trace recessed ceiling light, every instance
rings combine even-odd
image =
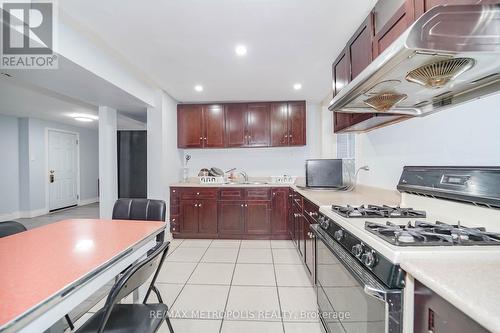
[[[93,119],[82,117],[75,117],[74,119],[81,122],[92,122],[93,120]]]
[[[202,92],[204,89],[202,85],[196,85],[194,88],[194,90],[198,92]]]
[[[73,113],[68,115],[78,121],[85,122],[91,122],[95,120],[98,120],[98,116],[90,114],[77,113]]]
[[[235,51],[238,56],[243,56],[247,54],[247,47],[244,45],[238,45],[235,47]]]
[[[300,90],[302,88],[302,84],[298,83],[295,83],[293,86],[294,90]]]

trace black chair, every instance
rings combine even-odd
[[[18,233],[23,232],[27,230],[24,225],[18,222],[14,221],[7,221],[3,222],[0,222],[0,238],[12,235]]]
[[[166,205],[165,201],[148,199],[118,199],[115,203],[113,208],[112,219],[127,220],[138,220],[161,221],[165,222],[166,214]],[[164,240],[164,231],[157,236],[157,241],[161,244]]]
[[[159,291],[154,285],[168,251],[170,242],[166,242],[158,245],[152,254],[129,268],[124,275],[120,277],[113,287],[108,296],[104,307],[87,320],[76,332],[79,333],[101,333],[105,332],[114,333],[126,333],[139,332],[143,333],[156,332],[165,319],[171,333],[174,333],[168,314],[168,306],[164,304]],[[144,300],[142,304],[116,304],[122,299],[127,296],[147,281],[147,279],[154,273],[153,278],[146,293]],[[155,292],[159,303],[153,304],[146,304],[151,292]]]

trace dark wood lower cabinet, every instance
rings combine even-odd
[[[289,188],[280,188],[278,189],[272,189],[272,200],[271,219],[272,223],[271,226],[272,230],[271,231],[273,235],[282,235],[286,237],[288,230],[288,225],[289,212],[288,208],[289,198]]]
[[[305,256],[304,260],[305,266],[309,274],[313,276],[315,264],[315,244],[314,237],[310,229],[311,222],[305,217],[304,230],[304,238]]]
[[[270,188],[266,187],[239,188],[227,187],[229,188],[187,187],[185,188],[172,188],[170,192],[171,197],[170,218],[170,230],[175,238],[222,238],[245,239],[291,239],[287,228],[288,220],[289,187]]]
[[[201,234],[207,234],[216,235],[218,230],[218,217],[217,210],[218,206],[216,200],[203,200],[198,202],[198,232]]]
[[[271,233],[271,222],[270,218],[271,206],[271,201],[248,201],[245,205],[245,234],[250,235],[267,235]]]
[[[225,237],[230,236],[235,236],[240,235],[244,233],[244,219],[245,217],[244,210],[245,201],[219,201],[218,206],[218,228],[219,234]]]
[[[194,234],[198,233],[198,214],[197,201],[193,200],[180,200],[180,214],[182,218],[182,222],[180,225],[180,233],[185,234]]]

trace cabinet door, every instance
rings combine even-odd
[[[288,195],[288,232],[290,237],[294,243],[296,243],[295,230],[295,222],[294,213],[293,206],[294,208],[293,201],[293,196],[294,190],[290,190],[290,191]]]
[[[272,103],[270,112],[271,130],[271,146],[275,147],[280,146],[287,146],[289,141],[288,134],[288,103],[284,102],[282,103]]]
[[[380,27],[380,32],[377,26],[375,28],[377,32],[374,38],[373,47],[373,58],[375,58],[391,45],[414,21],[415,17],[415,13],[414,0],[405,0],[404,2],[382,27]]]
[[[204,107],[204,126],[204,147],[210,148],[225,147],[225,120],[224,111],[222,105],[208,105]]]
[[[247,113],[248,111],[247,126],[247,131],[248,139],[247,137],[248,146],[253,147],[265,147],[269,146],[270,142],[270,103],[252,103],[248,104]]]
[[[271,205],[270,201],[247,201],[245,204],[245,232],[248,234],[254,234],[263,235],[271,233],[270,214],[271,210]]]
[[[315,265],[315,255],[314,244],[315,244],[314,240],[313,235],[309,227],[311,225],[310,221],[306,218],[305,220],[304,218],[304,236],[305,242],[304,240],[305,248],[305,265],[311,277],[312,276],[313,276]]]
[[[225,120],[226,133],[226,147],[241,147],[246,146],[247,142],[246,134],[247,122],[247,104],[229,104],[225,106],[225,115],[226,121]]]
[[[276,188],[272,190],[272,202],[271,225],[271,230],[273,235],[284,234],[286,235],[288,231],[288,203],[289,197],[288,199],[289,188]]]
[[[351,68],[351,74],[350,81],[357,77],[372,61],[372,43],[374,35],[374,31],[373,18],[372,14],[370,14],[351,39],[348,44]]]
[[[202,234],[212,235],[217,234],[217,220],[218,216],[217,211],[217,200],[202,200],[198,202],[198,223],[199,233]]]
[[[347,85],[350,81],[350,67],[348,49],[346,48],[343,52],[337,59],[333,66],[333,70],[334,94],[335,95]],[[333,116],[334,124],[334,132],[337,132],[349,126],[351,121],[351,114],[347,113],[343,113],[335,112]]]
[[[244,201],[218,201],[218,230],[219,234],[224,235],[231,235],[238,236],[244,234]]]
[[[302,101],[303,102],[292,102],[288,103],[288,126],[289,146],[301,146],[306,145],[306,103]]]
[[[181,200],[180,203],[181,220],[180,229],[180,233],[187,234],[193,234],[198,233],[198,202],[194,200]]]
[[[178,127],[178,148],[201,148],[203,145],[203,105],[178,105],[178,117],[177,121]]]

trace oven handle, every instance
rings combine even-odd
[[[384,302],[388,302],[391,297],[390,296],[396,293],[400,293],[400,291],[386,290],[378,288],[368,285],[365,284],[363,289],[365,294],[374,298],[380,300]]]

